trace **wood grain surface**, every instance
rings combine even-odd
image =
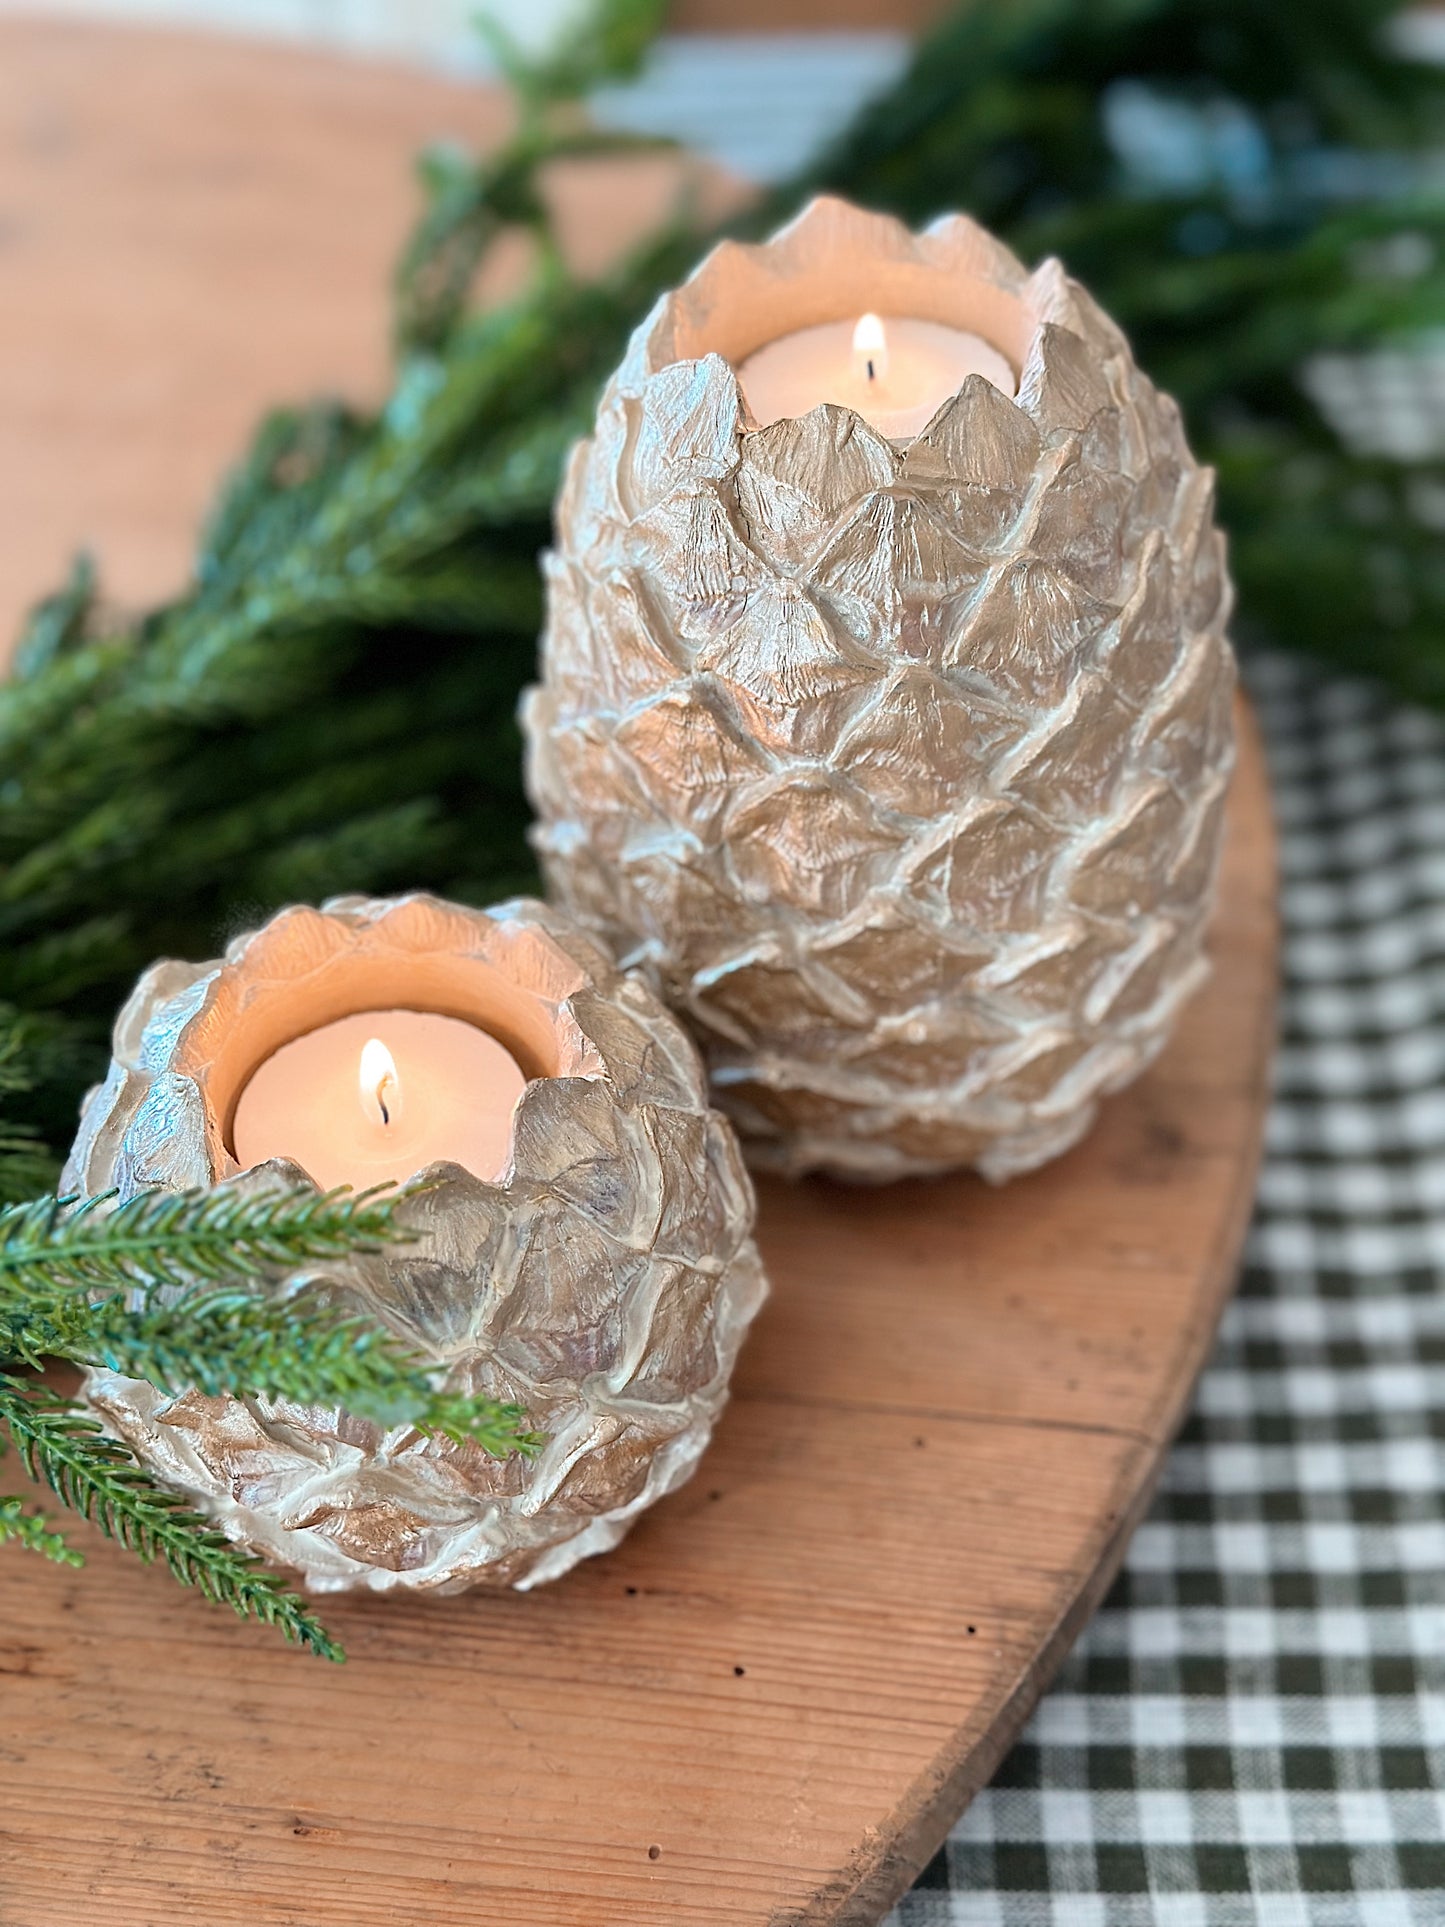
[[[412,159],[429,140],[487,143],[506,127],[509,110],[500,95],[373,61],[351,61],[239,39],[0,17],[0,661],[7,659],[22,612],[61,580],[79,547],[96,553],[107,593],[124,605],[146,604],[183,585],[199,519],[264,409],[321,392],[378,400],[388,379],[389,269],[419,204]],[[664,216],[685,181],[718,213],[747,191],[712,168],[661,156],[556,169],[556,198],[564,250],[580,271],[595,271]],[[522,266],[518,252],[502,249],[491,278],[499,285]]]
[[[822,1184],[763,1189],[761,1236],[776,1290],[745,1352],[733,1403],[695,1481],[647,1517],[620,1551],[533,1596],[327,1605],[351,1663],[331,1670],[210,1608],[98,1541],[81,1576],[11,1552],[0,1559],[0,1927],[493,1927],[804,1927],[877,1921],[984,1781],[1106,1586],[1150,1491],[1229,1292],[1250,1205],[1265,1105],[1275,969],[1273,842],[1259,742],[1246,726],[1213,943],[1216,971],[1166,1055],[1067,1159],[997,1192],[970,1178],[863,1193]],[[129,594],[151,594],[175,581],[216,470],[261,402],[323,384],[365,391],[381,380],[383,269],[406,211],[400,157],[421,136],[496,113],[456,90],[379,69],[149,35],[0,25],[0,614],[46,585],[76,537],[94,536]]]

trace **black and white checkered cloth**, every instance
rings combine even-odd
[[[1136,1535],[1119,1581],[994,1782],[976,1801],[888,1927],[1445,1927],[1445,880],[1445,725],[1362,684],[1327,678],[1297,660],[1267,657],[1249,675],[1267,736],[1282,845],[1285,984],[1282,1037],[1263,1179],[1242,1283],[1151,1513]]]

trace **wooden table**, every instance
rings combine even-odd
[[[1249,731],[1234,796],[1212,979],[1165,1056],[1068,1158],[1000,1192],[969,1178],[862,1194],[823,1184],[763,1189],[761,1234],[776,1292],[746,1350],[729,1412],[696,1480],[646,1518],[621,1550],[537,1595],[330,1605],[352,1662],[333,1671],[240,1626],[100,1542],[81,1576],[9,1552],[0,1559],[0,1927],[371,1927],[752,1927],[876,1921],[993,1767],[1110,1580],[1184,1410],[1235,1272],[1260,1148],[1275,976],[1273,847],[1261,754]],[[124,593],[156,594],[178,578],[204,495],[261,404],[320,385],[374,393],[382,376],[384,270],[406,212],[405,155],[424,135],[499,125],[498,104],[428,79],[251,47],[117,31],[0,24],[0,618],[55,579],[67,548],[89,535]],[[617,185],[577,180],[567,190],[576,233],[599,246]],[[635,179],[634,216],[668,188],[655,174]]]

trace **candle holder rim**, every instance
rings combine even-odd
[[[733,368],[762,346],[804,327],[851,319],[869,309],[942,322],[977,333],[1016,370],[1021,385],[1028,363],[1038,352],[1040,332],[1050,323],[1079,329],[1078,292],[1055,257],[1047,257],[1031,273],[1007,247],[966,214],[943,215],[917,233],[893,215],[862,210],[826,194],[815,198],[787,223],[759,242],[726,239],[714,245],[679,286],[661,295],[632,342],[644,378],[678,362],[700,361],[713,352]],[[1018,326],[1011,330],[998,325],[1009,308],[1000,308],[992,326],[955,310],[921,313],[916,294],[941,285],[983,290],[1014,310]],[[857,268],[860,250],[877,271],[914,277],[915,299],[895,310],[873,281],[845,298],[838,281],[839,264]],[[786,318],[777,320],[781,286],[787,290]],[[717,283],[742,281],[721,300]]]
[[[718,350],[649,365],[640,376],[640,390],[624,378],[624,392],[649,394],[652,383],[681,368],[700,372],[706,385],[724,388],[732,403],[731,434],[745,442],[760,436],[787,438],[797,433],[801,424],[837,417],[848,421],[850,436],[865,438],[899,458],[946,427],[954,412],[985,393],[1016,412],[1043,437],[1054,432],[1049,421],[1046,394],[1052,338],[1062,333],[1080,346],[1087,345],[1080,329],[1057,322],[1043,321],[1019,370],[1014,394],[1005,393],[979,371],[971,371],[954,393],[944,398],[928,421],[911,436],[889,437],[859,411],[846,402],[819,401],[802,414],[760,425],[752,414],[737,368]]]
[[[513,1141],[525,1114],[548,1084],[572,1082],[619,1085],[607,1051],[576,1007],[616,965],[579,932],[568,940],[596,953],[579,959],[548,925],[546,906],[519,898],[483,911],[415,892],[398,899],[339,898],[314,906],[289,905],[258,929],[233,940],[222,957],[197,964],[163,959],[142,975],[115,1027],[116,1060],[127,1078],[153,1086],[158,1078],[193,1095],[188,1100],[204,1123],[204,1157],[213,1183],[262,1167],[241,1166],[234,1149],[235,1113],[241,1097],[260,1067],[288,1044],[348,1015],[389,1008],[453,1017],[483,1030],[512,1053],[527,1080],[512,1113]],[[245,1017],[255,1018],[263,1000],[274,1004],[307,984],[313,989],[339,961],[367,969],[366,937],[382,933],[392,914],[429,912],[435,907],[469,939],[445,955],[464,972],[474,965],[493,993],[499,983],[527,1008],[528,1024],[489,1007],[419,991],[399,1002],[365,985],[313,1008],[309,1019],[282,1024],[264,1049],[247,1050]],[[287,942],[298,923],[313,930],[328,925],[329,954],[296,957]],[[148,1031],[156,1013],[180,1005],[179,1020],[158,1057]],[[520,960],[539,957],[539,946],[553,973],[545,987],[529,983]],[[505,1189],[515,1174],[511,1153],[496,1179],[469,1178]],[[525,951],[508,948],[508,926],[529,940]],[[478,932],[497,933],[489,951],[478,942]],[[229,1052],[229,1061],[217,1061],[217,1033]],[[248,971],[261,974],[261,986],[247,986]],[[548,1032],[545,1048],[527,1030]]]
[[[550,1073],[528,1078],[511,1112],[512,1137],[505,1166],[490,1179],[451,1159],[435,1159],[406,1176],[361,1188],[366,1191],[409,1192],[419,1195],[448,1188],[462,1178],[470,1185],[504,1197],[514,1188],[518,1176],[515,1159],[517,1125],[542,1087],[567,1084],[601,1084],[617,1092],[621,1089],[615,1074],[604,1061],[592,1069],[568,1073]],[[236,1103],[233,1099],[230,1115],[218,1134],[225,1167],[216,1169],[213,1181],[219,1183],[284,1166],[295,1172],[299,1180],[323,1196],[327,1191],[298,1160],[278,1155],[249,1166],[240,1165],[234,1150],[233,1131]],[[187,1079],[201,1090],[204,1105],[204,1089],[198,1079]],[[357,1187],[345,1186],[339,1188],[361,1194]],[[435,1173],[442,1174],[432,1183],[425,1182]]]
[[[887,449],[900,451],[929,436],[942,425],[957,404],[965,399],[974,384],[980,384],[1017,409],[1020,405],[1020,389],[1006,393],[979,371],[971,371],[957,389],[940,403],[934,413],[920,428],[905,436],[888,436],[850,403],[822,400],[798,416],[784,416],[766,424],[759,424],[753,416],[738,373],[722,356],[710,355],[699,360],[719,360],[728,370],[739,396],[739,422],[743,437],[775,435],[781,438],[794,431],[798,424],[816,420],[824,422],[835,416],[848,417],[852,436],[866,435]],[[1024,375],[1019,371],[1018,378],[1021,384]]]

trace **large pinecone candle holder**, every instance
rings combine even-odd
[[[450,1390],[517,1403],[547,1440],[536,1458],[494,1459],[479,1448],[343,1412],[251,1398],[164,1395],[148,1383],[97,1370],[86,1394],[103,1420],[158,1475],[196,1499],[235,1539],[303,1573],[314,1590],[534,1585],[615,1544],[639,1512],[688,1476],[707,1443],[742,1337],[766,1290],[752,1235],[753,1195],[730,1126],[709,1106],[701,1063],[684,1032],[640,978],[626,977],[560,913],[525,901],[482,912],[415,895],[389,902],[352,899],[285,911],[212,964],[159,963],[142,979],[116,1026],[111,1075],[90,1097],[64,1180],[73,1193],[307,1182],[308,1172],[280,1158],[241,1174],[233,1148],[245,1095],[280,1054],[366,1012],[368,1023],[415,1011],[438,1013],[500,1041],[528,1075],[494,1182],[442,1161],[422,1171],[429,1188],[400,1207],[417,1240],[325,1271],[344,1308],[367,1312],[400,1336]]]
[[[763,246],[721,245],[638,329],[559,496],[541,682],[524,704],[537,843],[554,898],[651,974],[703,1044],[716,1092],[762,1165],[878,1179],[969,1164],[1000,1178],[1055,1156],[1084,1132],[1102,1094],[1124,1085],[1158,1052],[1182,1003],[1199,983],[1232,745],[1233,659],[1223,632],[1230,600],[1210,474],[1189,455],[1176,406],[1138,372],[1123,335],[1054,261],[1031,273],[973,222],[953,215],[916,237],[892,220],[821,200]],[[922,318],[981,335],[1018,377],[1013,397],[974,373],[911,440],[890,440],[849,407],[825,405],[757,427],[736,370],[767,341],[867,310]]]

